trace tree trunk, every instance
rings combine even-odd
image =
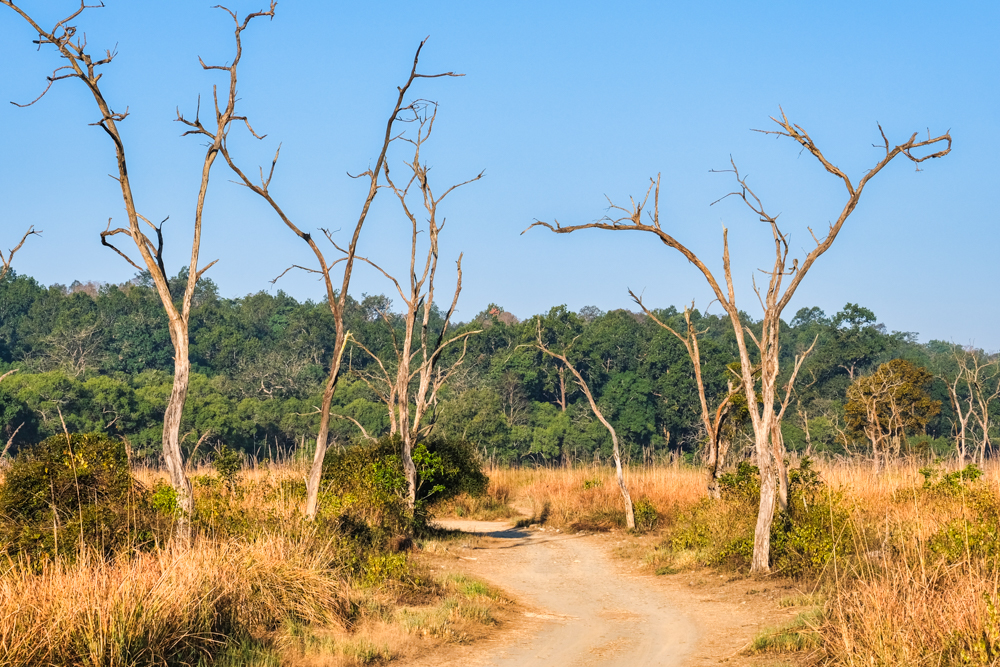
[[[783,437],[780,430],[780,423],[776,422],[772,429],[772,434],[771,443],[773,454],[773,460],[777,481],[777,489],[778,493],[777,497],[778,507],[781,512],[787,512],[788,508],[788,500],[789,486],[787,465],[785,461],[785,455],[786,453],[783,442]]]
[[[335,392],[339,375],[339,359],[337,359],[331,368],[324,391],[314,458],[307,481],[306,518],[311,520],[316,518],[318,510],[318,496],[322,479],[322,471],[328,444],[330,413],[332,402]]]
[[[180,444],[180,429],[184,405],[189,385],[190,366],[188,350],[188,339],[186,327],[181,321],[170,322],[170,332],[173,339],[175,351],[174,360],[174,376],[171,393],[164,414],[162,438],[164,462],[172,485],[176,493],[179,512],[175,532],[176,539],[183,545],[188,546],[191,541],[191,522],[194,512],[193,497],[191,484],[186,474]]]
[[[770,568],[770,535],[774,512],[776,479],[767,447],[758,449],[758,462],[761,479],[761,495],[758,516],[754,536],[754,547],[750,573],[767,573]]]

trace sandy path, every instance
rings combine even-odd
[[[648,577],[626,573],[624,564],[607,553],[607,540],[600,537],[514,529],[508,523],[445,520],[438,522],[445,528],[490,534],[489,546],[464,552],[463,563],[470,572],[510,593],[533,609],[527,616],[533,621],[514,636],[480,645],[476,653],[463,655],[456,664],[503,667],[517,665],[670,666],[687,664],[699,635],[695,621],[670,604]]]

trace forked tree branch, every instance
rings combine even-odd
[[[34,226],[30,226],[16,246],[8,251],[6,257],[1,249],[0,252],[0,263],[2,263],[2,268],[0,268],[0,281],[2,281],[9,271],[13,260],[16,253],[21,250],[29,236],[34,235],[41,235],[41,230],[35,231]]]

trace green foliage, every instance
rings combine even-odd
[[[485,492],[488,479],[482,472],[478,457],[472,447],[465,442],[441,439],[429,439],[414,446],[412,456],[417,472],[417,500],[414,516],[409,513],[406,502],[407,486],[401,458],[401,439],[397,436],[383,438],[374,442],[362,442],[339,452],[329,452],[324,463],[323,479],[327,490],[324,496],[324,511],[333,516],[339,516],[352,524],[348,532],[356,532],[366,525],[375,539],[410,533],[414,527],[420,527],[426,523],[430,509],[437,503],[463,493],[478,496]]]
[[[656,527],[659,519],[659,513],[655,507],[647,497],[640,497],[633,505],[633,509],[636,527],[637,531],[643,532],[651,530]]]
[[[760,492],[760,476],[758,467],[753,465],[746,461],[741,461],[735,471],[720,475],[718,482],[723,499],[753,506],[759,502]]]
[[[583,489],[586,490],[597,488],[603,485],[603,480],[600,478],[592,478],[584,480]]]
[[[0,548],[10,555],[25,554],[34,558],[76,554],[82,544],[108,555],[119,549],[138,545],[153,539],[157,524],[148,495],[132,478],[124,445],[121,441],[99,434],[53,436],[21,452],[7,471],[0,492]],[[157,505],[164,506],[161,497]]]
[[[158,512],[166,516],[175,516],[179,510],[177,491],[171,485],[159,480],[153,487],[152,492],[149,499],[151,507]]]
[[[228,487],[232,489],[236,486],[238,479],[239,473],[242,467],[242,459],[239,453],[235,451],[226,445],[222,445],[217,451],[212,464],[219,476]]]
[[[964,469],[946,473],[935,465],[926,466],[917,470],[924,478],[923,489],[942,493],[955,494],[961,492],[982,477],[983,471],[975,464],[968,464]]]
[[[771,564],[774,571],[790,576],[801,576],[822,573],[833,556],[845,554],[845,543],[836,541],[849,519],[841,495],[824,484],[809,458],[805,456],[798,467],[789,470],[789,494],[788,511],[776,513],[770,534]],[[755,523],[758,510],[760,487],[758,468],[743,461],[733,472],[720,476],[721,501],[704,500],[686,515],[681,517],[663,545],[669,554],[694,550],[704,562],[736,568],[746,568],[752,560]]]

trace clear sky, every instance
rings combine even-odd
[[[242,108],[266,139],[258,143],[235,129],[229,143],[246,164],[266,164],[279,141],[284,148],[271,189],[301,227],[348,230],[365,194],[345,173],[363,171],[377,156],[382,127],[420,39],[430,34],[421,70],[464,72],[465,78],[417,82],[414,94],[440,102],[438,125],[427,155],[438,188],[486,170],[484,179],[453,195],[442,207],[450,222],[442,236],[442,268],[464,251],[465,286],[458,316],[466,320],[493,301],[522,318],[565,302],[571,309],[632,307],[626,290],[644,291],[647,306],[708,304],[711,295],[701,275],[679,255],[644,235],[593,231],[557,236],[541,228],[519,235],[535,218],[577,225],[604,216],[607,196],[618,203],[643,194],[650,177],[662,172],[661,216],[671,231],[719,270],[722,225],[729,227],[740,307],[759,317],[749,277],[770,263],[768,230],[734,200],[708,206],[734,186],[729,175],[709,173],[734,159],[772,212],[778,212],[800,257],[812,245],[806,226],[822,229],[839,214],[845,188],[792,143],[750,132],[768,126],[779,105],[812,135],[828,158],[856,179],[880,158],[878,121],[895,143],[915,132],[954,135],[954,152],[919,171],[902,159],[875,178],[836,244],[807,277],[784,317],[814,304],[832,314],[849,301],[870,307],[890,329],[1000,350],[1000,309],[995,293],[1000,232],[996,198],[1000,173],[994,142],[1000,127],[1000,2],[876,2],[392,2],[342,3],[284,0],[272,22],[257,21],[246,34],[240,90]],[[197,57],[216,63],[232,58],[229,17],[207,3],[106,0],[106,8],[87,11],[77,22],[95,52],[117,45],[119,55],[100,83],[115,109],[131,111],[123,126],[138,207],[150,219],[169,217],[165,253],[171,274],[186,262],[203,148],[173,121],[176,106],[189,113],[222,77],[201,72]],[[121,283],[135,271],[99,242],[108,218],[125,225],[110,141],[93,123],[97,110],[80,81],[65,81],[30,109],[0,104],[0,247],[9,248],[29,224],[45,231],[16,258],[16,269],[47,283],[94,280]],[[225,297],[281,288],[299,298],[320,298],[320,287],[310,275],[288,275],[274,287],[268,282],[290,264],[310,261],[304,246],[252,194],[236,186],[220,161],[208,197],[202,258],[221,260],[209,273]],[[24,102],[35,98],[57,61],[51,49],[35,50],[29,28],[8,9],[0,6],[0,99]],[[404,274],[406,226],[394,201],[382,193],[363,235],[362,252]],[[24,0],[24,6],[50,24],[75,4],[64,0]],[[357,272],[353,293],[390,293],[390,286],[372,271]],[[262,7],[239,0],[230,5],[241,13]]]

